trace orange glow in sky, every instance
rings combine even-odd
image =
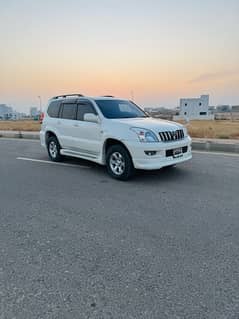
[[[179,1],[137,0],[103,0],[99,1],[73,0],[50,1],[44,0],[39,2],[27,0],[21,1],[14,0],[0,3],[0,36],[1,40],[0,61],[0,103],[8,103],[18,110],[27,111],[30,106],[38,105],[37,96],[41,95],[44,103],[52,96],[63,93],[77,92],[89,95],[99,95],[110,94],[130,99],[132,90],[136,101],[143,106],[177,106],[179,98],[209,94],[211,104],[239,104],[239,26],[238,22],[239,2],[235,0],[202,0],[198,2],[185,0]]]

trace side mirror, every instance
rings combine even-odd
[[[92,113],[87,113],[85,114],[84,115],[84,121],[89,122],[95,123],[99,123],[99,117],[96,115]]]

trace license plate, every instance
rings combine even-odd
[[[183,156],[182,148],[177,148],[173,150],[173,157],[175,158]]]

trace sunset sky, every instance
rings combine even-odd
[[[87,95],[99,95],[110,94],[130,99],[132,89],[136,102],[143,106],[177,106],[180,97],[191,97],[210,93],[210,104],[239,104],[239,0],[87,0],[0,0],[0,103],[9,104],[19,111],[28,111],[29,107],[40,105],[37,96],[41,95],[44,105],[51,96],[64,93],[80,92]]]

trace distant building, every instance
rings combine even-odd
[[[181,98],[180,101],[180,108],[179,115],[175,116],[174,117],[175,120],[185,119],[186,120],[210,120],[214,119],[214,116],[210,110],[209,112],[209,95],[202,95],[198,98]]]
[[[214,106],[209,106],[209,112],[214,113],[216,112],[216,107]]]
[[[7,104],[0,104],[0,120],[18,120],[22,119],[27,118],[27,115],[24,113],[18,112],[11,107],[6,105]]]
[[[11,118],[9,119],[14,120],[19,120],[23,119],[27,117],[25,113],[22,113],[14,111],[13,112],[11,115]]]
[[[239,112],[239,105],[236,105],[234,106],[231,107],[231,112]]]
[[[13,111],[12,107],[10,107],[5,104],[0,104],[0,119],[2,120],[6,120],[11,118],[12,116]]]
[[[216,108],[216,112],[220,113],[225,112],[230,112],[231,111],[231,107],[228,105],[218,105]]]
[[[230,106],[228,105],[220,105],[216,107],[215,119],[220,120],[238,120],[239,118],[239,105]]]
[[[164,119],[171,120],[173,119],[173,116],[177,114],[177,113],[176,109],[171,109],[164,107],[154,107],[156,108],[151,107],[147,107],[143,109],[147,112],[151,117]]]
[[[38,107],[31,107],[30,110],[30,117],[34,118],[35,117],[39,116],[40,114],[40,113],[37,108]]]

